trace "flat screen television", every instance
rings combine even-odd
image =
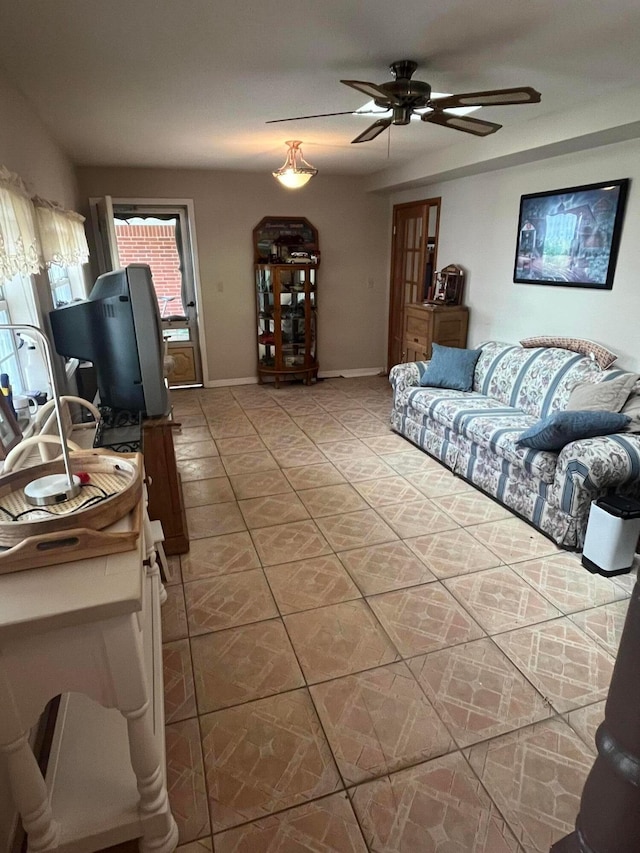
[[[92,362],[95,366],[100,403],[113,409],[140,412],[149,417],[161,416],[168,413],[169,400],[163,374],[164,345],[160,317],[150,267],[142,264],[131,264],[124,268],[100,275],[95,282],[88,299],[70,304],[49,313],[56,352],[63,356]]]

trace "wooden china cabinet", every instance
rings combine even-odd
[[[304,218],[293,219],[269,217],[262,220],[254,230],[254,259],[257,321],[258,377],[260,384],[267,379],[273,380],[277,388],[282,380],[303,380],[309,385],[317,376],[319,367],[317,352],[317,280],[319,257],[317,230]]]

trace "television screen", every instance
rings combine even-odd
[[[169,400],[163,374],[164,345],[160,318],[150,269],[147,265],[134,264],[99,276],[87,300],[70,304],[49,313],[55,347],[59,355],[90,361],[95,365],[100,403],[114,409],[145,413],[147,417],[161,416],[168,413]]]

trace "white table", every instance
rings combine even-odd
[[[160,618],[160,600],[165,597],[155,556],[158,527],[145,522],[145,532],[133,551],[0,576],[0,760],[6,759],[12,797],[23,821],[31,852],[87,853],[138,837],[141,853],[170,853],[177,846],[178,832],[169,807],[166,784]],[[63,693],[47,770],[44,780],[29,744],[29,734],[50,698]],[[112,528],[128,529],[129,515]]]

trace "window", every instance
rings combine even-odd
[[[59,308],[75,300],[86,298],[86,292],[83,274],[81,266],[65,266],[56,264],[52,264],[47,270],[48,277],[51,289],[53,308]]]
[[[9,375],[9,381],[15,389],[19,392],[23,390],[24,383],[18,353],[18,348],[15,333],[9,330],[0,330],[0,374],[5,373]],[[12,322],[6,297],[4,287],[0,284],[0,324],[7,324]]]

